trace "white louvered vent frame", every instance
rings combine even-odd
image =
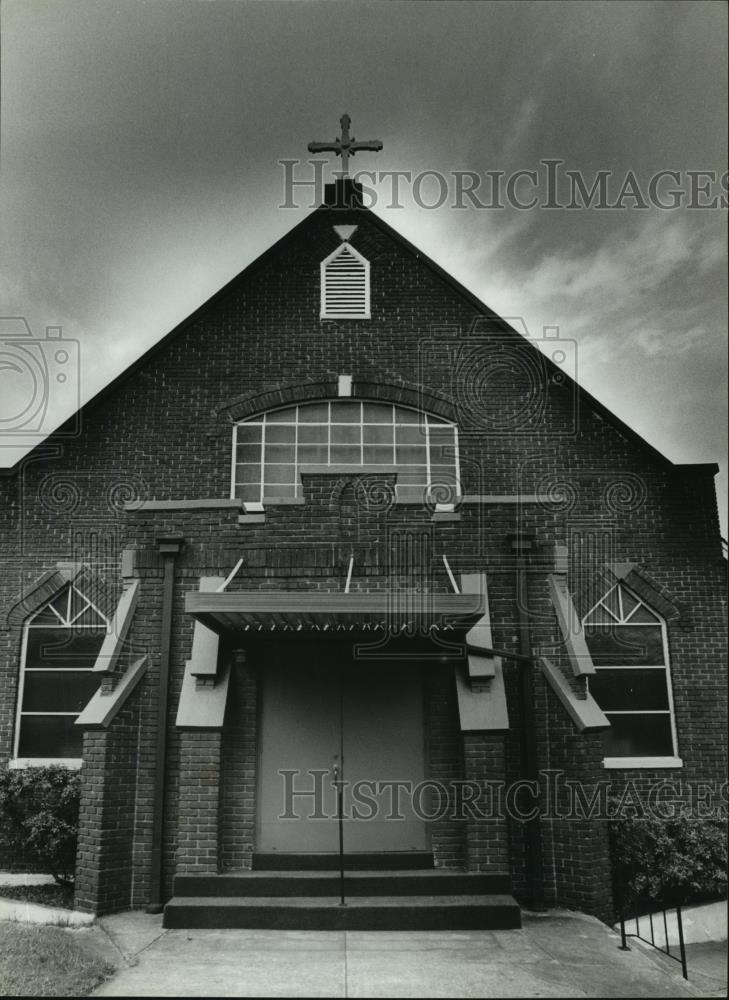
[[[321,280],[321,301],[320,318],[370,318],[370,264],[358,251],[346,241],[331,254],[320,264]]]

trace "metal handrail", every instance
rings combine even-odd
[[[626,940],[631,937],[639,939],[674,960],[680,963],[684,980],[688,980],[686,955],[681,904],[677,901],[673,906],[668,899],[658,900],[635,894],[628,903],[626,889],[636,876],[636,869],[633,865],[630,879],[615,866],[616,848],[614,833],[611,827],[609,834],[611,858],[613,862],[613,885],[616,913],[620,924],[621,950],[630,950]],[[677,922],[679,955],[672,953],[669,939],[667,915],[671,909],[675,909]],[[661,914],[665,947],[657,943],[654,917]],[[647,917],[650,930],[650,939],[641,932],[641,919],[645,922]],[[635,920],[635,933],[628,932],[626,928],[626,918]]]
[[[667,922],[667,910],[665,906],[651,901],[644,901],[649,912],[642,914],[643,920],[647,916],[649,920],[650,930],[650,940],[641,933],[640,923],[641,915],[638,910],[638,905],[641,901],[637,899],[635,912],[633,916],[635,923],[635,933],[627,933],[625,913],[621,908],[620,922],[621,936],[620,950],[631,950],[627,944],[627,938],[634,937],[650,945],[655,949],[681,964],[683,978],[688,981],[686,953],[683,930],[682,909],[678,903],[675,907],[679,942],[679,955],[671,953]],[[665,947],[661,947],[656,941],[655,930],[653,918],[658,913],[662,914],[664,934]]]

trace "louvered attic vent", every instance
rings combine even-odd
[[[368,261],[348,243],[346,241],[321,263],[321,318],[370,318],[370,266]]]

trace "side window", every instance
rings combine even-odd
[[[666,626],[664,621],[624,584],[618,583],[583,618],[585,638],[597,672],[589,680],[590,691],[611,723],[605,737],[605,754],[607,758],[641,758],[674,757],[677,752]]]
[[[82,753],[82,734],[74,725],[76,718],[99,686],[98,676],[92,670],[109,625],[105,616],[75,586],[68,586],[34,614],[25,624],[23,634],[15,745],[15,759],[34,761],[80,760]]]

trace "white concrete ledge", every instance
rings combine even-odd
[[[54,884],[55,880],[52,875],[46,874],[30,873],[20,872],[16,873],[8,872],[0,872],[0,895],[2,895],[2,886],[9,886],[32,885],[43,885]]]
[[[588,693],[585,699],[578,698],[572,690],[562,672],[546,657],[541,657],[539,661],[543,674],[579,731],[608,728],[611,724],[597,704],[593,697]]]
[[[108,728],[146,671],[147,659],[146,654],[132,664],[118,682],[114,690],[106,694],[100,689],[96,692],[75,722],[75,725],[88,729],[103,729]]]
[[[495,666],[494,676],[489,681],[473,688],[471,680],[466,676],[466,667],[459,664],[456,668],[456,681],[458,705],[461,731],[467,732],[482,731],[501,731],[509,729],[509,721],[502,667],[500,663]]]
[[[88,926],[94,922],[96,918],[93,914],[82,913],[78,911],[15,900],[2,898],[2,890],[0,886],[0,920],[32,924],[49,924],[61,926],[78,927]]]
[[[577,676],[595,674],[595,667],[585,639],[581,623],[575,609],[570,595],[564,577],[556,574],[551,574],[548,579],[551,599],[556,612],[565,645],[567,649],[573,672]]]
[[[191,661],[187,661],[176,719],[176,728],[194,730],[205,729],[219,729],[223,727],[229,683],[230,669],[229,665],[222,669],[214,684],[199,684],[192,672]]]
[[[80,770],[83,762],[81,758],[11,758],[8,763],[8,768],[12,770],[18,769],[18,770],[36,767],[45,767],[54,766],[61,767],[71,770]]]
[[[466,635],[466,644],[471,648],[468,654],[468,671],[471,679],[492,679],[495,675],[497,667],[501,667],[501,658],[479,652],[480,650],[493,648],[493,639],[490,618],[490,612],[486,574],[482,572],[461,574],[460,581],[462,594],[480,594],[483,600],[484,611],[482,616],[473,626]]]
[[[138,599],[140,583],[139,579],[135,579],[126,586],[122,593],[109,626],[109,630],[103,641],[102,645],[92,670],[101,673],[108,673],[112,671],[120,654],[130,627]]]
[[[219,635],[196,620],[194,624],[191,657],[186,663],[186,669],[189,665],[191,675],[195,677],[210,678],[215,679],[218,667]],[[219,576],[201,577],[199,581],[199,591],[210,593],[221,592],[240,566],[240,561],[229,578]]]
[[[553,497],[548,494],[493,494],[481,495],[467,494],[463,496],[462,503],[470,505],[475,504],[487,505],[492,504],[498,505],[501,504],[513,505],[528,504],[535,504],[546,505],[559,502]]]
[[[210,498],[208,499],[186,499],[164,500],[131,501],[124,504],[124,509],[129,512],[144,511],[175,511],[229,509],[243,510],[243,501],[237,498]]]
[[[644,757],[612,757],[604,758],[603,763],[604,768],[609,769],[648,769],[679,768],[683,768],[683,760],[675,756],[660,756],[652,757],[646,756]]]
[[[684,940],[686,944],[693,944],[712,941],[726,941],[728,932],[727,923],[727,900],[682,907],[682,920]],[[665,946],[666,928],[669,946],[678,946],[679,941],[676,909],[666,910],[666,927],[664,928],[662,915],[654,916],[654,928],[656,943],[661,946]],[[626,934],[635,934],[639,932],[644,937],[650,937],[650,920],[648,915],[643,916],[639,915],[637,927],[635,919],[626,920]],[[620,931],[620,925],[616,924],[615,929]]]

